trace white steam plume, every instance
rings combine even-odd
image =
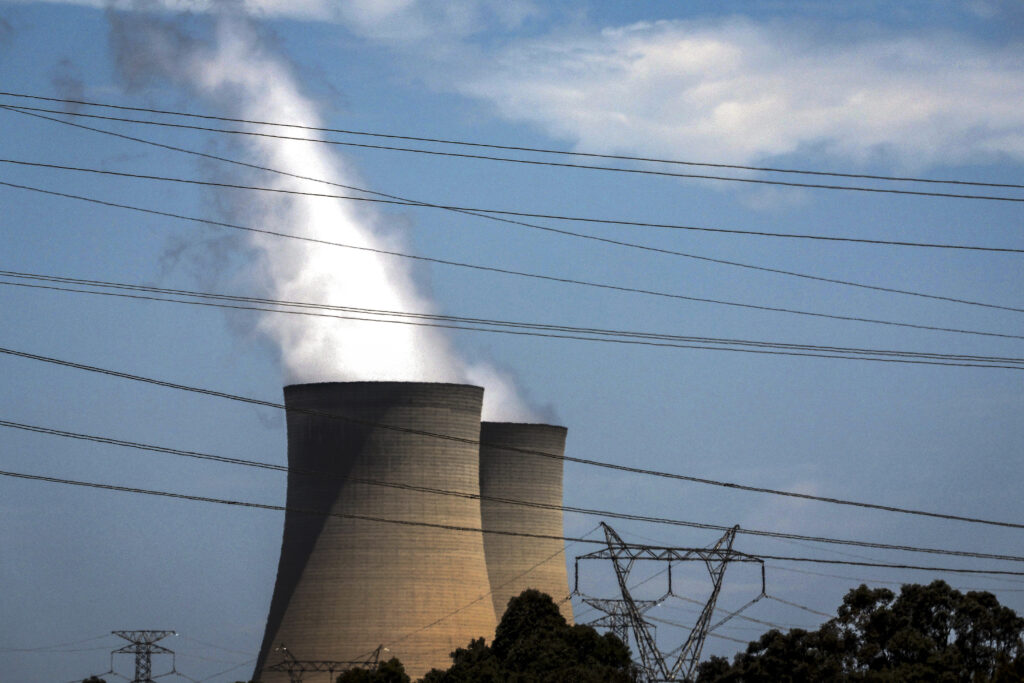
[[[278,346],[288,382],[375,380],[469,382],[485,386],[485,419],[531,420],[531,414],[510,378],[490,367],[470,364],[459,358],[444,335],[437,329],[405,325],[285,315],[264,314],[257,327]],[[152,22],[134,23],[130,49],[122,51],[121,58],[179,81],[202,97],[228,107],[234,117],[321,126],[313,104],[303,96],[288,66],[267,51],[247,25],[233,19],[220,19],[212,47],[184,41],[170,27]],[[251,276],[275,299],[345,305],[364,308],[429,313],[433,307],[416,290],[407,268],[393,257],[256,235],[249,239],[257,260],[252,266]],[[232,211],[300,236],[364,247],[402,250],[384,231],[379,214],[344,200],[290,196],[270,198],[232,207]],[[358,185],[352,170],[322,145],[255,137],[252,150],[262,166],[339,183]],[[268,175],[262,184],[295,190],[297,181]]]

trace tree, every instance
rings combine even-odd
[[[341,674],[336,679],[337,683],[410,683],[410,678],[405,672],[404,666],[396,657],[381,663],[374,669],[352,669]]]
[[[815,631],[795,629],[785,633],[772,629],[729,662],[725,658],[713,657],[698,668],[698,683],[810,682],[824,680],[875,683],[901,682],[1002,683],[1024,680],[1024,620],[987,592],[959,592],[940,580],[927,585],[905,585],[898,596],[888,589],[870,589],[863,585],[847,593],[836,615]]]
[[[422,679],[422,683],[630,683],[636,680],[636,673],[632,664],[628,647],[612,634],[601,636],[589,626],[569,626],[551,597],[536,590],[528,590],[511,600],[497,629],[493,643],[488,647],[483,638],[474,641],[450,654],[454,664],[446,671],[434,669]]]

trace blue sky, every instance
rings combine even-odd
[[[1019,184],[1024,176],[1024,12],[1013,2],[718,3],[326,2],[0,2],[0,91],[420,136],[720,163]],[[400,325],[322,321],[0,286],[0,346],[273,401],[287,382],[323,379],[438,379],[484,383],[490,415],[556,421],[569,427],[569,455],[702,477],[991,519],[1021,521],[1022,381],[1018,370],[911,365],[632,346],[463,332],[399,332]],[[342,305],[660,333],[1020,358],[1020,339],[835,320],[598,289],[289,243],[0,186],[0,269]],[[3,478],[0,482],[0,667],[12,681],[64,681],[107,669],[112,637],[43,654],[13,650],[84,640],[123,628],[176,628],[180,670],[199,680],[254,657],[264,627],[280,542],[282,515]],[[521,165],[292,142],[271,142],[99,121],[79,123],[427,202],[704,227],[1020,248],[1021,203],[819,190]],[[423,256],[707,299],[1017,336],[1024,334],[1019,312],[864,290],[587,241],[436,210],[306,199],[0,164],[1,181]],[[0,420],[283,464],[284,420],[275,412],[3,356]],[[796,240],[536,220],[540,224],[718,259],[1010,307],[1022,308],[1020,254]],[[566,464],[566,504],[793,533],[1002,553],[1021,548],[1020,533],[648,479]],[[282,476],[3,429],[3,470],[277,504],[285,501]],[[0,110],[0,158],[323,192],[326,187],[151,147]],[[993,590],[1004,604],[1024,610],[1024,580],[770,563],[769,593],[828,613],[858,580],[924,581],[940,575],[956,586]],[[1004,569],[1021,565],[784,543],[747,536],[736,547],[754,553]],[[613,524],[626,539],[707,546],[714,533],[624,522]],[[749,615],[782,624],[815,625],[816,616],[763,600]],[[739,569],[721,601],[727,609],[744,604],[757,581]],[[1019,189],[942,186],[944,192],[1024,197]],[[566,515],[569,536],[590,531],[597,519]],[[732,621],[721,633],[742,640],[758,633]],[[708,651],[729,655],[741,646],[712,638]],[[249,673],[244,665],[214,681],[230,681]]]

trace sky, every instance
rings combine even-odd
[[[706,338],[1008,358],[1007,368],[912,364],[588,341],[232,310],[15,286],[41,282],[0,276],[0,347],[275,402],[288,382],[374,379],[463,382],[484,385],[487,418],[554,422],[568,427],[567,455],[696,477],[1019,524],[1024,521],[1021,338],[1024,156],[1024,8],[1010,1],[682,3],[256,0],[238,2],[1,0],[0,90],[11,93],[404,136],[714,164],[966,181],[990,186],[905,182],[531,153],[364,136],[316,134],[340,142],[656,171],[628,173],[237,135],[38,112],[56,121],[0,108],[0,182],[300,236],[319,243],[235,230],[0,185],[0,270],[336,306]],[[173,629],[177,670],[196,680],[233,681],[248,676],[266,623],[284,514],[4,477],[0,491],[0,679],[68,682],[108,670],[117,629]],[[0,354],[0,421],[277,464],[287,463],[281,412]],[[1018,555],[1021,530],[925,518],[628,474],[569,462],[565,467],[565,505],[795,534]],[[277,505],[285,503],[285,475],[3,427],[0,432],[3,471]],[[768,561],[768,594],[828,614],[851,587],[943,579],[960,588],[990,590],[1006,605],[1024,612],[1024,578]],[[1021,563],[856,548],[740,535],[735,548],[751,554],[1022,571]],[[355,188],[441,205],[749,232],[854,238],[838,241],[531,218],[516,224],[431,208],[228,188],[224,184],[373,198]],[[718,540],[715,531],[609,519],[625,540],[695,548]],[[776,624],[814,628],[824,617],[781,602],[762,599],[743,614]],[[766,627],[734,618],[708,640],[706,654],[731,655]],[[724,614],[757,596],[760,579],[748,568],[730,566],[720,604]],[[125,112],[6,95],[0,104],[121,117]],[[215,182],[217,187],[14,164],[11,160]],[[793,185],[837,185],[1002,198],[989,199],[828,189]],[[591,534],[600,517],[565,514],[567,536]],[[659,607],[664,621],[693,622],[693,605],[678,601]],[[596,570],[581,579],[585,591],[611,598],[609,577]],[[207,155],[199,156],[67,125],[97,128]],[[670,650],[683,631],[661,623],[659,640]],[[695,573],[682,583],[699,598],[707,584]],[[895,245],[891,242],[972,246],[1009,251]],[[643,587],[654,598],[663,587],[657,577]],[[296,138],[310,131],[260,128]],[[569,559],[596,547],[569,545]]]

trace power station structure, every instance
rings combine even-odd
[[[558,604],[568,623],[573,624],[572,605],[568,598],[568,582],[563,542],[559,537],[563,536],[562,506],[563,456],[567,431],[564,427],[542,424],[502,423],[484,422],[481,427],[480,444],[480,485],[483,528],[489,531],[509,533],[485,533],[483,539],[494,608],[499,621],[510,600],[528,588],[535,588],[550,595]],[[539,451],[556,457],[537,456]]]
[[[479,637],[491,638],[508,598],[531,586],[557,598],[569,595],[562,541],[486,533],[491,529],[561,537],[562,454],[566,429],[548,425],[490,424],[481,422],[483,388],[455,383],[350,382],[291,385],[285,388],[289,469],[285,523],[277,576],[264,635],[253,678],[264,683],[289,683],[279,647],[285,643],[311,661],[358,661],[386,647],[389,657],[399,657],[412,679],[450,664],[449,653]],[[532,503],[538,507],[507,503],[504,499]],[[542,457],[529,451],[542,451],[556,457]],[[571,621],[571,606],[562,607]]]

